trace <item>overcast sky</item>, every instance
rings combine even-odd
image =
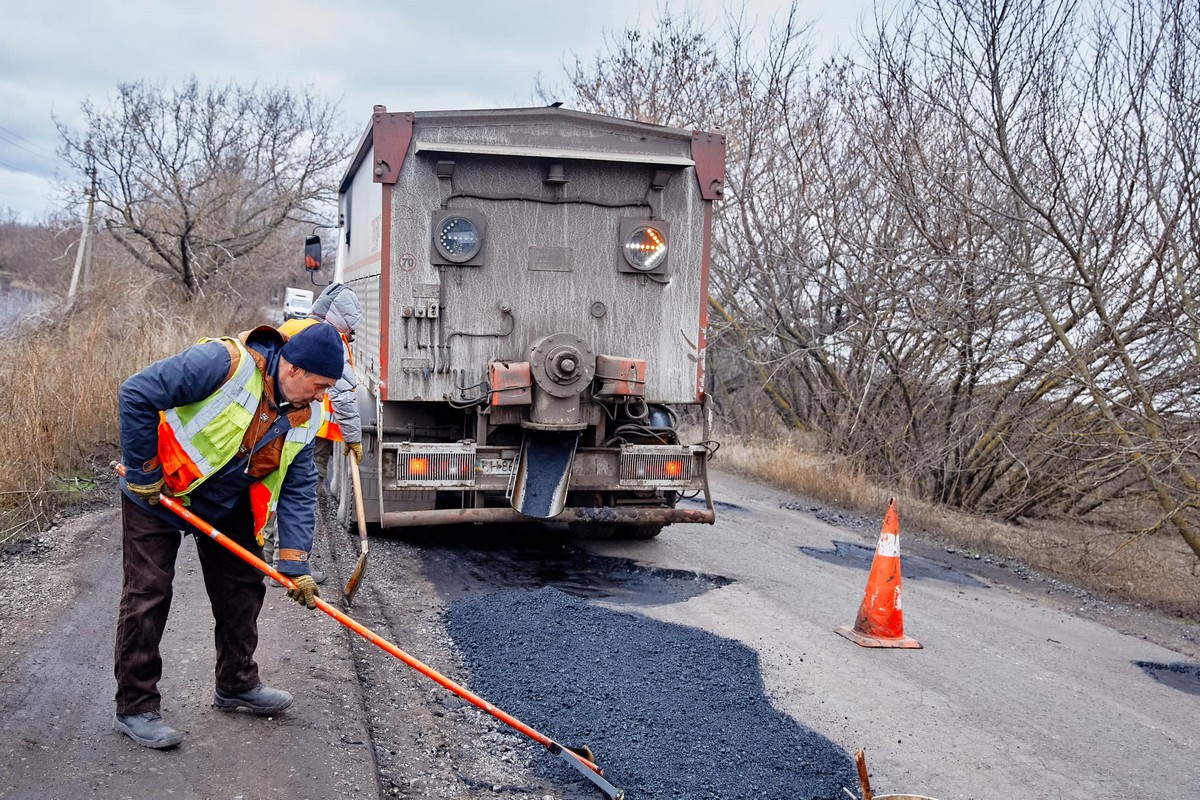
[[[70,175],[55,153],[60,144],[54,117],[78,130],[82,100],[107,108],[118,84],[143,80],[171,89],[194,75],[200,82],[279,85],[311,89],[338,103],[344,125],[358,135],[375,104],[408,111],[526,106],[534,104],[534,80],[565,86],[563,65],[578,56],[586,62],[603,49],[606,37],[654,20],[661,1],[635,0],[289,0],[0,0],[0,173],[0,219],[11,210],[28,223],[63,205],[62,181],[82,183],[82,176]],[[872,0],[797,0],[799,18],[813,22],[818,47],[850,46],[862,15],[871,16]],[[742,0],[672,0],[670,7],[677,16],[688,11],[717,22]],[[786,15],[791,0],[745,0],[746,15],[765,28],[772,19]]]

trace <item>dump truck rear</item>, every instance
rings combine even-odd
[[[554,520],[582,535],[650,538],[673,522],[711,523],[716,518],[707,483],[708,433],[705,385],[705,333],[713,206],[723,193],[726,142],[722,133],[675,129],[556,108],[396,113],[377,106],[340,186],[336,277],[357,292],[366,314],[352,346],[360,387],[365,455],[362,467],[366,519],[385,528],[471,522]],[[681,439],[682,418],[696,420],[692,443]]]

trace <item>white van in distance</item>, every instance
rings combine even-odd
[[[288,287],[285,291],[285,297],[283,307],[285,320],[306,318],[311,310],[314,297],[312,291],[308,290]]]

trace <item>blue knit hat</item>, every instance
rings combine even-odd
[[[320,322],[303,328],[289,339],[280,351],[280,355],[292,364],[311,373],[331,379],[337,379],[342,376],[344,368],[345,352],[342,340],[336,329],[328,323]]]

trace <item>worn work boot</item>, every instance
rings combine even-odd
[[[167,725],[158,710],[136,714],[114,714],[113,729],[128,736],[141,746],[156,749],[167,749],[179,745],[183,739],[183,734]]]
[[[251,689],[236,693],[225,692],[217,688],[214,695],[213,706],[222,711],[234,711],[240,707],[246,708],[250,713],[261,715],[271,715],[287,708],[293,703],[293,697],[289,692],[268,687],[260,683]]]

